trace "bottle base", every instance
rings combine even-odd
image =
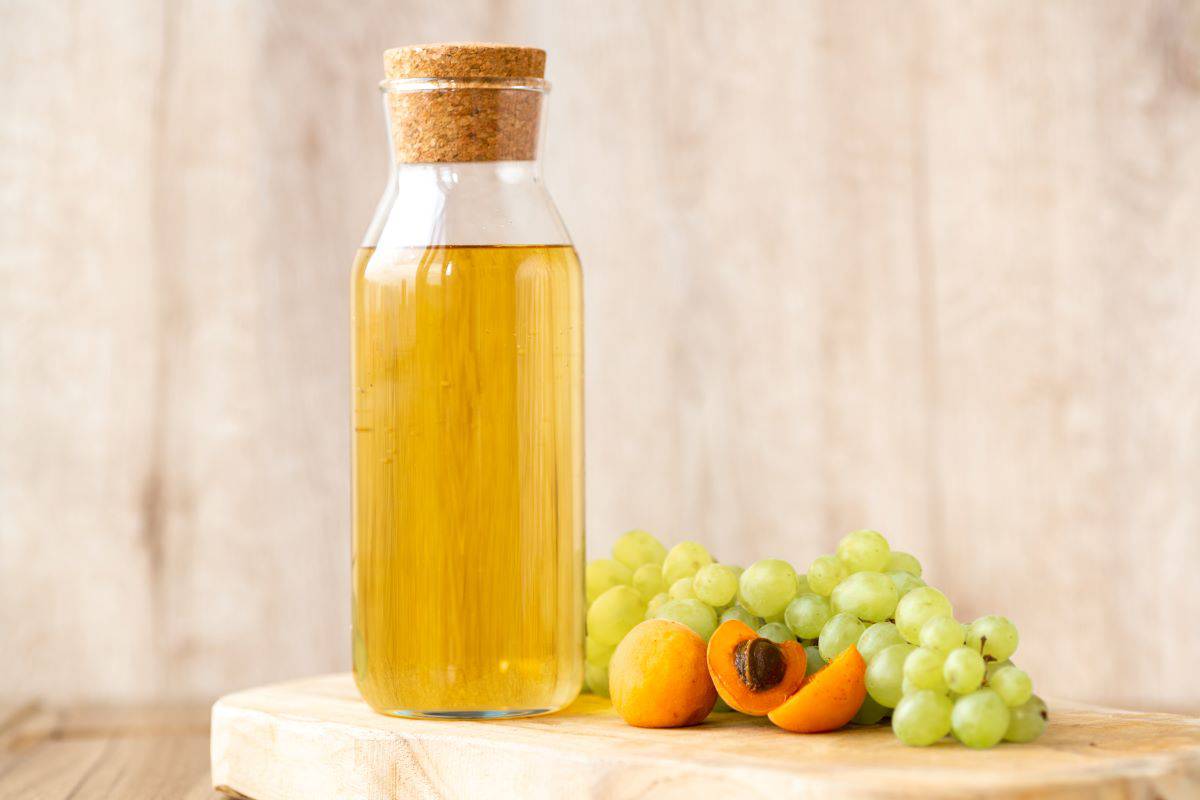
[[[477,710],[457,710],[451,711],[429,710],[396,709],[376,710],[385,715],[411,719],[450,720],[494,720],[509,719],[538,716],[552,713],[559,709],[551,708],[531,708],[525,709]]]

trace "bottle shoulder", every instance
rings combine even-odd
[[[465,246],[570,245],[570,239],[552,199],[540,178],[535,162],[474,162],[465,164],[404,165],[393,171],[363,243],[363,247],[398,248],[441,246]]]

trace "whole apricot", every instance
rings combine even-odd
[[[664,619],[654,619],[638,624],[624,637],[616,649],[609,664],[609,689],[613,706],[628,724],[639,727],[655,728],[689,726],[702,722],[713,709],[717,695],[708,671],[705,641],[687,626]]]

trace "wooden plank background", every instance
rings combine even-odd
[[[264,2],[11,0],[0,5],[0,646],[0,689],[59,700],[193,700],[252,684],[348,665],[348,281],[350,260],[385,180],[386,152],[377,82],[385,46],[428,40],[509,40],[547,47],[551,81],[547,178],[586,265],[588,526],[593,549],[605,550],[621,529],[644,525],[670,540],[696,536],[729,561],[781,554],[804,565],[850,528],[876,525],[921,558],[965,616],[1001,610],[1019,622],[1026,644],[1019,655],[1045,693],[1146,708],[1200,709],[1197,567],[1200,563],[1200,5],[1196,2],[612,2],[389,0]]]

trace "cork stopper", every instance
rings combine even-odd
[[[482,43],[452,43],[409,46],[387,50],[384,55],[389,126],[396,160],[402,163],[426,163],[476,161],[527,160],[536,159],[545,61],[545,51],[534,48]],[[409,79],[429,79],[427,83]]]

